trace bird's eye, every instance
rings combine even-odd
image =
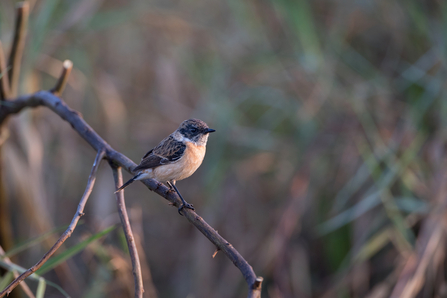
[[[192,129],[191,127],[191,132],[194,133],[195,133],[199,130],[198,129],[193,127]]]

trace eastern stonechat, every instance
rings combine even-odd
[[[204,158],[206,150],[206,146],[209,134],[216,131],[214,129],[210,129],[206,123],[197,119],[190,119],[182,122],[178,129],[166,138],[162,140],[159,144],[144,155],[139,165],[132,170],[136,175],[120,187],[116,192],[118,192],[137,180],[152,178],[160,182],[166,182],[170,188],[175,190],[182,201],[182,205],[178,209],[179,214],[184,207],[194,210],[193,205],[187,203],[183,198],[175,185],[176,181],[187,178],[195,172],[201,164]]]

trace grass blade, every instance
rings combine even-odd
[[[52,258],[43,265],[36,273],[41,275],[49,271],[81,251],[89,244],[94,241],[97,240],[112,231],[116,226],[112,226],[98,233],[93,235],[87,239],[81,242],[62,253]]]
[[[13,279],[13,273],[12,271],[8,271],[0,280],[0,289],[4,289]]]
[[[46,282],[44,278],[40,278],[38,285],[38,287],[36,293],[36,298],[44,298],[44,296],[46,288]]]
[[[47,284],[53,287],[59,291],[60,291],[63,296],[67,298],[71,298],[70,297],[60,286],[41,277],[34,273],[30,276],[27,279],[32,280],[40,282],[41,279],[44,279],[46,283]],[[28,270],[18,265],[11,263],[6,263],[0,259],[0,267],[11,272],[12,275],[12,271],[16,271],[21,274],[22,273]],[[5,288],[12,280],[11,278],[7,284],[1,288]],[[0,282],[1,283],[3,282],[3,278]]]
[[[34,238],[28,240],[24,242],[20,243],[5,253],[4,257],[10,257],[27,249],[34,245],[38,244],[44,240],[49,236],[53,234],[64,230],[67,229],[68,225],[58,227],[41,235]]]

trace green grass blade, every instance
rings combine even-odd
[[[384,246],[390,242],[392,228],[387,227],[369,239],[367,243],[365,243],[357,254],[353,257],[354,262],[363,262],[369,259],[373,256],[378,253],[378,251],[384,247]]]
[[[13,279],[13,273],[12,271],[8,271],[0,280],[0,289],[4,289]]]
[[[71,298],[68,294],[67,292],[66,292],[58,285],[45,279],[46,284],[47,284],[52,287],[56,289],[66,298]]]
[[[347,209],[339,214],[317,226],[318,236],[322,236],[334,231],[356,219],[377,206],[381,203],[380,197],[383,193],[383,190],[378,190],[358,202],[352,207]]]
[[[116,226],[112,226],[96,234],[81,242],[60,254],[52,258],[43,265],[36,273],[41,275],[49,271],[81,251],[89,244],[94,241],[98,239],[112,231]]]
[[[36,298],[44,298],[44,296],[46,288],[46,282],[44,278],[40,278],[38,285],[38,287],[36,293]]]
[[[27,269],[12,263],[7,263],[0,259],[0,267],[10,271],[16,271],[21,274],[22,273],[26,271]],[[39,279],[39,277],[34,274],[33,274],[27,278],[38,281]]]
[[[12,263],[6,263],[0,259],[0,267],[11,272],[16,271],[21,274],[22,273],[26,271],[27,269]],[[46,284],[53,287],[62,293],[66,298],[70,298],[70,296],[58,285],[54,283],[47,280],[45,280]],[[41,277],[34,273],[35,274],[30,275],[27,279],[36,281],[41,282],[39,281],[43,278]],[[7,284],[3,287],[3,288],[7,286]]]
[[[58,227],[39,236],[28,240],[24,242],[20,243],[11,249],[6,252],[4,256],[6,257],[10,257],[27,249],[36,244],[41,242],[49,236],[53,234],[64,230],[67,229],[68,225]],[[79,222],[78,227],[80,223]]]

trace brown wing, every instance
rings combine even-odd
[[[154,148],[144,155],[144,156],[140,164],[133,170],[136,171],[153,168],[169,163],[174,162],[182,157],[185,149],[186,149],[186,145],[181,142],[176,140],[171,136],[169,136],[161,142],[158,146]]]
[[[151,169],[149,168],[154,168],[167,163],[168,161],[167,159],[157,155],[151,154],[147,156],[146,156],[137,167],[135,167],[133,171],[135,172],[140,170]]]
[[[165,158],[171,162],[180,159],[183,155],[186,148],[186,145],[182,142],[175,140],[175,138],[171,136],[170,136],[165,139],[156,147],[152,150],[152,154],[158,155],[164,158]]]

